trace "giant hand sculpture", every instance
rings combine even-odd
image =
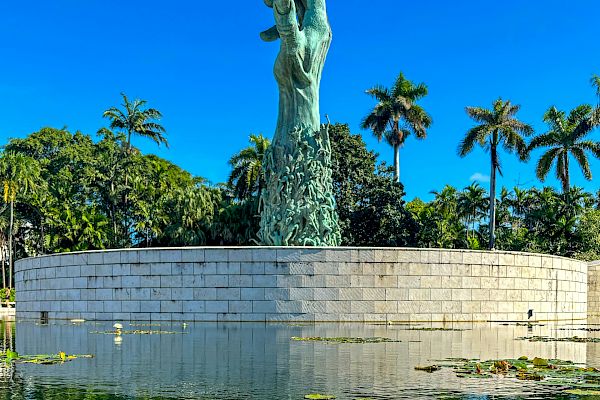
[[[261,196],[261,222],[259,237],[263,245],[298,245],[302,246],[339,245],[341,239],[332,191],[331,166],[331,150],[327,128],[320,125],[319,98],[321,75],[332,38],[326,11],[325,0],[264,0],[267,6],[273,8],[276,25],[260,35],[264,41],[281,40],[280,52],[276,61],[274,71],[279,88],[280,101],[277,128],[273,142],[266,155],[264,164],[267,186]]]

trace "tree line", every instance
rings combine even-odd
[[[160,123],[161,113],[142,100],[131,100],[122,94],[123,104],[103,112],[108,124],[94,135],[64,129],[44,128],[23,138],[8,140],[0,157],[0,175],[4,201],[0,209],[0,253],[3,288],[13,286],[13,263],[15,259],[43,254],[112,248],[211,245],[256,245],[259,219],[259,195],[264,185],[262,160],[270,141],[261,135],[251,135],[249,146],[230,158],[230,176],[227,182],[215,185],[155,155],[144,154],[133,144],[137,137],[145,137],[161,145],[168,145],[166,130]],[[544,252],[587,259],[600,259],[600,193],[586,193],[567,184],[561,194],[549,188],[524,190],[502,188],[498,196],[492,196],[477,184],[460,190],[448,186],[436,194],[431,203],[416,199],[407,203],[403,186],[399,181],[399,156],[393,167],[377,161],[378,155],[368,149],[361,135],[351,133],[348,125],[336,124],[329,127],[332,146],[334,191],[343,237],[343,244],[349,246],[399,246],[465,248],[477,249],[494,246],[499,249]],[[532,134],[531,130],[513,117],[518,108],[499,99],[491,110],[466,108],[477,124],[459,145],[459,153],[466,155],[477,144],[491,152],[492,168],[499,170],[500,166],[494,155],[493,144],[525,156],[535,147],[549,147],[548,153],[539,160],[537,173],[543,179],[554,163],[559,177],[569,178],[568,153],[573,155],[590,180],[589,162],[580,155],[590,152],[598,157],[598,143],[585,138],[597,125],[598,107],[582,106],[567,115],[553,108],[545,118],[550,127],[549,133],[535,137],[527,146],[519,133]],[[424,139],[433,119],[415,102],[428,94],[425,84],[414,84],[401,75],[393,90],[377,87],[369,91],[379,102],[362,126],[371,128],[377,137],[388,141],[397,155],[410,134]],[[485,224],[493,204],[494,223]]]

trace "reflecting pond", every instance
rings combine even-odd
[[[90,359],[77,359],[60,365],[0,364],[0,399],[302,399],[309,393],[332,394],[338,399],[481,399],[518,398],[522,399],[577,398],[563,393],[563,388],[498,376],[488,379],[459,378],[450,367],[431,373],[414,370],[416,366],[431,365],[449,358],[463,358],[484,360],[514,358],[522,356],[567,360],[600,368],[600,343],[550,342],[531,342],[514,339],[526,336],[571,337],[600,337],[599,332],[582,330],[583,325],[539,325],[525,326],[492,324],[472,325],[370,325],[220,324],[123,324],[122,335],[115,335],[112,323],[51,322],[46,325],[34,322],[0,322],[2,333],[0,337],[1,352],[12,349],[23,355],[68,353],[95,355]],[[291,338],[331,338],[386,338],[382,343],[347,343],[340,341],[296,340]],[[163,334],[143,334],[145,331],[163,331]],[[434,327],[454,330],[430,330]]]

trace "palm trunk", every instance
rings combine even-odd
[[[394,156],[394,169],[395,173],[394,178],[396,182],[400,182],[400,146],[396,144],[396,145],[393,146]]]
[[[10,290],[12,288],[13,272],[13,236],[14,214],[14,202],[15,201],[11,200],[10,207],[10,213],[9,236],[9,273],[8,286]]]
[[[490,181],[490,223],[489,227],[490,233],[490,241],[489,246],[490,250],[495,250],[495,236],[496,214],[495,216],[496,208],[496,203],[495,199],[496,195],[496,163],[497,157],[496,153],[497,149],[493,144],[491,151],[492,155],[492,163]]]
[[[563,193],[568,193],[570,189],[570,184],[569,163],[569,156],[567,151],[564,156],[564,165],[565,167],[563,181]]]
[[[6,289],[7,285],[6,278],[6,271],[5,264],[6,266],[5,259],[4,246],[4,242],[0,240],[0,255],[1,263],[2,275],[2,279],[3,289]]]

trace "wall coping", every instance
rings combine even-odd
[[[24,258],[16,261],[15,264],[34,259],[40,259],[64,256],[126,252],[174,251],[212,250],[217,251],[255,250],[296,251],[302,250],[308,253],[326,251],[394,251],[443,252],[481,254],[501,255],[536,256],[586,263],[584,261],[566,257],[542,253],[534,253],[510,251],[493,251],[461,249],[429,248],[395,247],[315,247],[289,246],[190,246],[188,247],[168,247],[134,248],[110,249],[59,253],[49,254],[33,257]],[[588,263],[589,266],[600,265],[600,260]]]

